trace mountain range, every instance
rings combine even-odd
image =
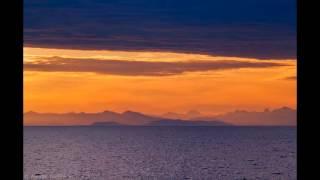
[[[233,125],[246,126],[248,125],[253,126],[275,126],[273,125],[282,126],[296,126],[297,122],[297,115],[296,110],[292,109],[288,107],[283,107],[276,109],[272,110],[266,109],[263,111],[257,111],[249,112],[251,111],[238,110],[236,111],[218,115],[210,117],[206,116],[194,118],[190,119],[193,120],[204,120],[204,119],[208,121],[216,119],[221,119],[223,122],[228,123],[232,123]]]
[[[239,125],[245,126],[249,125],[276,126],[296,126],[296,110],[286,107],[272,110],[266,110],[259,112],[240,111],[240,110],[223,114],[212,116],[202,116],[200,112],[194,111],[190,111],[185,114],[181,114],[170,112],[161,116],[147,115],[142,113],[131,111],[127,111],[120,113],[110,111],[106,111],[95,113],[87,113],[83,112],[77,113],[40,113],[31,111],[24,113],[24,119],[25,125],[32,126],[46,126],[81,125],[106,126],[119,126],[123,125],[136,126],[224,126]]]

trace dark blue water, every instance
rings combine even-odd
[[[296,179],[296,128],[288,127],[24,127],[24,173],[25,179],[102,179],[228,179]]]

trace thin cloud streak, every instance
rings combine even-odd
[[[90,59],[64,58],[62,57],[47,57],[40,60],[24,63],[24,70],[29,71],[56,72],[89,72],[93,73],[114,75],[129,76],[166,76],[179,75],[184,73],[193,72],[201,72],[212,71],[227,70],[245,68],[265,68],[283,66],[287,66],[287,64],[278,63],[272,62],[252,62],[248,61],[226,60],[204,61],[163,62],[138,61],[122,60],[112,60]]]
[[[297,80],[297,77],[295,76],[287,76],[289,77],[285,77],[284,80]]]

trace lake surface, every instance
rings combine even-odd
[[[24,175],[25,179],[108,179],[112,180],[131,179],[206,179],[225,180],[256,179],[289,180],[296,179],[296,128],[288,127],[24,127]]]

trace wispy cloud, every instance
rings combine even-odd
[[[62,57],[47,57],[40,60],[29,62],[25,62],[24,67],[25,71],[33,71],[56,72],[90,72],[102,74],[106,74],[128,76],[164,76],[177,75],[189,72],[212,71],[235,69],[246,68],[266,68],[271,67],[284,66],[284,64],[272,62],[259,61],[255,62],[246,61],[228,60],[202,61],[192,61],[170,62],[137,61],[121,60],[112,60],[90,59],[64,58]]]
[[[297,77],[295,76],[287,76],[289,77],[285,77],[284,80],[297,80]]]

